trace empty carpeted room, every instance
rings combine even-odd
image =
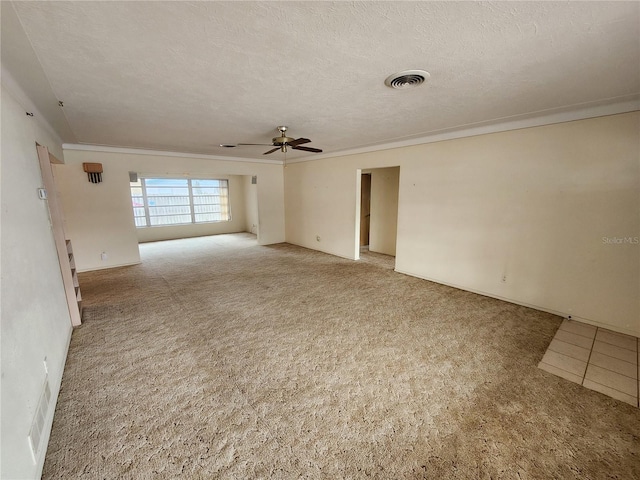
[[[239,478],[518,479],[559,478],[640,478],[640,2],[368,2],[247,1],[158,2],[1,2],[1,479]]]

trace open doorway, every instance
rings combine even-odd
[[[359,234],[359,253],[358,258],[371,254],[385,255],[393,258],[393,265],[395,266],[398,209],[399,179],[400,167],[387,167],[362,170],[359,180],[360,188],[360,194],[359,215],[355,216],[359,223],[357,230]],[[389,257],[387,263],[392,262]],[[372,258],[376,255],[368,255]]]
[[[370,240],[370,211],[371,189],[371,173],[362,173],[361,177],[360,216],[360,240],[359,244],[361,251],[366,248],[368,249]]]

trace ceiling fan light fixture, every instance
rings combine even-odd
[[[423,70],[407,70],[393,74],[386,78],[384,84],[391,88],[398,89],[404,89],[413,88],[423,84],[426,80],[430,78],[430,74]]]

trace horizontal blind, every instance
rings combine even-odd
[[[183,179],[139,177],[137,181],[130,183],[134,220],[136,227],[145,227],[229,221],[230,217],[228,179]]]

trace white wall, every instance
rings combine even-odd
[[[245,192],[244,194],[244,176],[232,175],[215,175],[215,179],[227,179],[229,183],[229,202],[231,213],[231,221],[183,225],[150,227],[146,228],[136,228],[137,237],[139,242],[148,242],[183,238],[241,232],[245,231],[246,221]],[[151,172],[146,176],[151,176],[155,172]]]
[[[257,184],[252,184],[252,176],[244,176],[244,191],[245,199],[244,197],[245,209],[245,231],[256,234],[258,234],[258,224],[259,226],[258,209]]]
[[[290,164],[285,171],[286,225],[287,241],[352,259],[355,255],[358,170],[400,165],[399,205],[396,265],[398,271],[564,315],[622,332],[640,335],[640,247],[637,243],[607,244],[602,238],[640,237],[640,113],[622,114],[323,160]]]
[[[2,274],[1,293],[2,300],[1,339],[1,477],[9,479],[40,478],[71,332],[71,322],[46,203],[37,197],[37,189],[43,185],[36,149],[36,142],[48,147],[53,154],[62,159],[61,142],[39,126],[37,117],[27,117],[25,110],[3,86],[1,94],[1,168],[1,270]],[[33,461],[27,438],[33,421],[45,377],[44,358],[47,362],[52,399],[45,423],[45,430],[37,460]]]
[[[283,166],[276,164],[216,160],[205,158],[183,157],[130,153],[74,150],[65,148],[65,165],[55,168],[60,190],[60,195],[65,213],[67,235],[73,242],[78,270],[83,271],[139,263],[138,234],[134,224],[130,195],[129,171],[174,176],[209,176],[260,175],[257,191],[259,214],[259,233],[258,240],[260,244],[270,244],[284,241]],[[104,164],[103,183],[91,185],[82,169],[82,162],[95,162]],[[236,231],[244,231],[245,218]],[[108,256],[106,261],[101,260],[101,252],[106,252]]]
[[[399,167],[390,167],[370,170],[371,176],[370,231],[370,238],[369,251],[396,256],[396,244],[398,209],[399,179],[400,171]]]
[[[354,260],[358,247],[360,234],[356,230],[356,212],[359,218],[360,193],[359,189],[361,173],[356,168],[364,168],[361,161],[357,161],[354,157],[337,157],[328,159],[289,164],[285,169],[285,196],[286,238],[287,242]]]
[[[116,168],[104,166],[103,182],[98,184],[88,182],[87,176],[82,167],[82,162],[100,162],[92,157],[87,160],[77,159],[77,152],[65,150],[65,165],[54,165],[54,172],[61,202],[65,215],[65,231],[68,238],[72,241],[77,270],[82,271],[107,267],[140,263],[137,234],[133,219],[128,171],[124,162]],[[101,260],[101,252],[106,252],[108,257],[106,261]]]

